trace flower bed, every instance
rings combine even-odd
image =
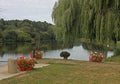
[[[100,53],[92,51],[90,54],[89,59],[90,61],[95,62],[101,62],[105,59],[103,53]]]
[[[34,58],[29,59],[24,57],[25,56],[19,56],[21,57],[17,58],[18,69],[21,71],[28,71],[33,69],[36,62],[36,59]]]
[[[30,53],[30,57],[32,58],[35,57],[37,59],[41,59],[43,55],[42,51],[38,50],[34,50],[36,51],[32,50]]]

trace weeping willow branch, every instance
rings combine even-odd
[[[94,41],[103,43],[104,42],[108,42],[112,41],[116,42],[116,41],[120,40],[120,0],[58,0],[58,2],[56,2],[54,7],[53,10],[52,16],[53,20],[56,25],[56,30],[60,30],[55,32],[62,32],[60,33],[62,34],[58,36],[60,37],[69,39],[73,39],[76,37],[90,39],[90,41]],[[59,33],[55,33],[57,34]]]

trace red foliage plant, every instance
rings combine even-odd
[[[21,56],[17,58],[17,62],[18,68],[20,71],[25,71],[32,70],[36,62],[36,59],[34,58],[29,58],[31,59],[27,58],[23,57],[25,56]]]
[[[90,61],[97,62],[102,62],[105,58],[103,53],[100,53],[92,51],[90,54],[89,59]]]
[[[30,56],[31,58],[35,57],[37,59],[41,59],[43,55],[42,51],[38,50],[33,51],[33,50],[30,52]]]

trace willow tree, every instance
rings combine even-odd
[[[91,41],[99,42],[103,43],[104,42],[108,43],[113,41],[115,42],[118,40],[120,40],[120,0],[57,0],[59,1],[55,3],[53,10],[52,17],[54,22],[56,26],[56,34],[57,38],[62,38],[74,39],[74,37],[85,38],[90,40]]]

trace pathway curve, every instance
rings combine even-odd
[[[21,74],[25,73],[27,71],[23,71],[15,73],[14,74],[8,73],[8,65],[1,65],[0,68],[0,80],[8,78]],[[33,68],[41,68],[45,66],[48,66],[50,64],[35,64],[35,67]]]

